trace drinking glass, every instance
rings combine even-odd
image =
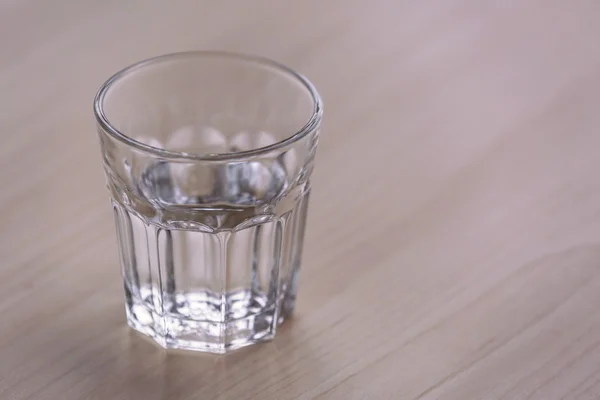
[[[313,85],[303,76],[280,64],[263,58],[219,52],[188,52],[161,56],[137,63],[115,74],[99,90],[94,103],[106,178],[115,218],[119,255],[125,292],[127,321],[132,328],[150,337],[163,347],[223,353],[230,350],[273,338],[278,325],[292,314],[296,297],[312,172],[322,114],[321,100]]]

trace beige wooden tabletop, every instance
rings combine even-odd
[[[0,400],[141,399],[600,399],[600,3],[596,0],[276,1],[146,1],[4,0],[0,5],[0,207],[4,210],[0,231]],[[220,49],[258,54],[279,60],[304,73],[315,83],[325,100],[325,121],[318,153],[296,316],[281,327],[274,341],[222,356],[163,351],[126,328],[112,216],[105,188],[91,102],[97,88],[112,72],[137,60],[159,54],[190,49]]]

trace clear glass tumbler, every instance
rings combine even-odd
[[[94,103],[107,182],[115,217],[120,261],[124,280],[127,320],[132,328],[152,338],[163,347],[206,351],[219,353],[273,338],[278,324],[285,320],[294,310],[312,172],[322,113],[321,100],[313,85],[301,75],[278,63],[262,58],[218,52],[189,52],[163,56],[140,62],[117,73],[100,88]]]

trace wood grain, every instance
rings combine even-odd
[[[270,2],[7,0],[0,4],[0,188],[0,206],[3,212],[0,242],[0,399],[351,399],[600,399],[600,115],[600,3],[593,0],[298,1]],[[96,89],[115,70],[149,56],[188,49],[221,49],[259,54],[279,60],[304,73],[317,85],[325,101],[325,121],[315,172],[297,315],[282,327],[274,342],[245,349],[224,357],[163,351],[126,328],[112,219],[105,192],[91,104]]]

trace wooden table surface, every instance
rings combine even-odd
[[[600,399],[600,4],[597,0],[293,1],[206,2],[30,0],[4,0],[0,5],[0,207],[4,210],[0,232],[0,400],[165,399]],[[138,60],[159,54],[190,49],[221,49],[264,55],[287,64],[307,75],[318,87],[325,101],[325,119],[313,182],[313,192],[296,316],[281,328],[275,341],[222,356],[163,351],[126,328],[112,216],[104,183],[92,107],[94,92],[113,71]]]

